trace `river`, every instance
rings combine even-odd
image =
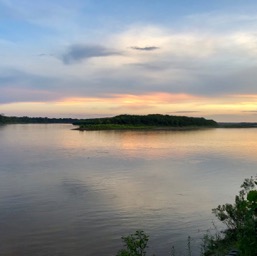
[[[218,205],[233,201],[244,179],[256,175],[257,157],[257,129],[214,129],[183,131],[87,131],[83,132],[72,130],[72,125],[13,124],[0,127],[0,255],[9,256],[60,256],[102,256],[115,255],[122,246],[121,237],[142,229],[150,236],[149,247],[150,255],[168,255],[174,245],[178,255],[184,255],[187,247],[187,237],[191,237],[193,255],[199,255],[201,238],[208,228],[212,228],[212,221],[216,220],[210,210]]]

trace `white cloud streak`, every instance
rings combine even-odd
[[[126,93],[135,94],[143,94],[152,92],[182,93],[212,97],[216,97],[235,94],[246,94],[257,93],[256,81],[257,36],[253,29],[256,16],[232,16],[205,14],[186,17],[185,22],[191,21],[192,27],[204,20],[204,26],[200,29],[184,29],[179,32],[165,26],[143,25],[132,25],[119,33],[113,32],[103,36],[101,41],[92,42],[83,34],[80,26],[76,23],[63,21],[64,17],[78,13],[76,9],[72,10],[57,8],[56,23],[53,10],[44,18],[43,13],[39,14],[40,10],[35,7],[37,11],[33,14],[26,10],[26,5],[16,6],[17,2],[4,0],[4,3],[18,15],[31,22],[45,26],[54,24],[61,34],[61,39],[52,41],[52,46],[48,43],[45,49],[40,48],[13,44],[4,39],[0,41],[5,48],[0,50],[0,54],[3,60],[0,65],[1,70],[8,70],[10,79],[8,83],[0,75],[0,88],[5,88],[6,95],[5,102],[20,101],[18,96],[11,98],[15,89],[24,90],[24,96],[21,101],[25,100],[28,87],[37,95],[36,100],[40,100],[40,92],[48,90],[49,94],[42,94],[41,100],[57,100],[69,96],[96,97]],[[78,28],[79,33],[74,37],[69,38],[67,34],[63,33],[65,24],[68,24],[67,31],[72,31],[71,27]],[[229,30],[225,33],[212,30],[208,31],[208,27],[219,27],[221,24],[228,24]],[[250,24],[247,30],[237,29],[237,24],[242,21],[245,25]],[[50,54],[39,57],[42,52]],[[28,96],[27,100],[32,102],[33,98]],[[27,86],[22,85],[22,80]],[[40,42],[41,48],[44,42]]]

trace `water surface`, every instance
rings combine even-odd
[[[232,202],[244,178],[249,177],[256,174],[257,129],[216,129],[185,131],[88,131],[82,132],[71,130],[72,125],[16,125],[0,126],[0,235],[1,247],[0,255],[13,256],[29,256],[70,255],[74,256],[91,255],[114,255],[121,246],[120,237],[141,228],[150,235],[150,252],[167,256],[173,244],[181,255],[186,250],[187,236],[191,235],[193,249],[199,253],[200,239],[205,230],[211,227],[211,223],[215,218],[211,213],[211,209],[222,203]]]

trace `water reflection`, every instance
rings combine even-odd
[[[86,255],[114,255],[120,245],[120,236],[125,235],[139,228],[146,230],[151,236],[152,246],[156,248],[156,254],[167,256],[171,243],[176,243],[178,250],[184,250],[188,234],[195,238],[193,246],[197,249],[198,239],[204,230],[210,227],[212,218],[211,209],[219,204],[232,201],[244,178],[256,174],[256,152],[257,146],[256,129],[216,129],[178,132],[154,131],[104,131],[80,132],[72,130],[70,125],[10,125],[0,130],[1,147],[0,152],[0,234],[3,255]]]
[[[137,158],[145,158],[150,159],[157,158],[166,158],[170,156],[181,158],[191,155],[202,154],[212,152],[213,155],[234,157],[242,159],[246,157],[256,161],[257,146],[256,135],[256,129],[208,129],[204,130],[178,131],[93,131],[77,132],[76,136],[74,136],[74,131],[68,131],[63,137],[63,134],[59,135],[56,139],[64,148],[71,149],[84,150],[87,146],[87,152],[90,151],[89,146],[91,149],[91,153],[96,147],[99,151],[93,151],[100,154],[106,154],[111,153],[115,155],[118,150],[118,154],[123,153],[126,157]],[[243,141],[239,140],[243,137]],[[199,159],[194,160],[199,162]]]

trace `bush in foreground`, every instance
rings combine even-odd
[[[226,226],[225,230],[218,232],[218,231],[213,235],[206,234],[204,238],[205,255],[219,255],[219,253],[225,252],[230,248],[235,248],[239,250],[242,256],[257,256],[257,189],[256,191],[257,183],[257,179],[252,177],[249,179],[245,179],[244,183],[241,185],[241,189],[239,193],[235,198],[235,204],[228,204],[220,205],[216,208],[212,210],[216,217]]]
[[[207,233],[204,237],[201,252],[201,256],[213,256],[218,255],[223,256],[233,248],[239,251],[241,256],[257,256],[257,179],[252,177],[249,179],[245,179],[244,183],[241,185],[241,189],[238,195],[236,195],[234,204],[228,204],[220,205],[216,208],[212,210],[215,215],[226,227],[226,229],[221,231],[216,230],[214,234]],[[133,234],[122,238],[125,248],[118,252],[117,256],[145,256],[149,236],[144,233],[144,231],[137,231]],[[190,236],[188,239],[188,256],[191,256]],[[174,247],[172,247],[171,256],[176,256],[175,253]]]
[[[117,256],[144,256],[146,255],[146,251],[147,245],[149,238],[149,236],[144,233],[144,231],[139,230],[134,233],[136,234],[132,234],[126,237],[122,237],[122,241],[123,239],[125,249],[121,249],[118,253]]]

